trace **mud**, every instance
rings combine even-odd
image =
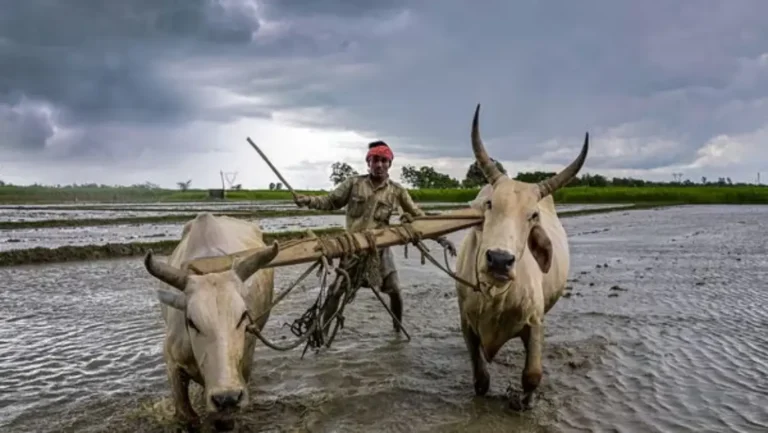
[[[571,296],[560,301],[547,317],[542,392],[537,409],[523,415],[507,410],[505,396],[518,390],[523,360],[520,341],[508,342],[490,368],[492,385],[488,397],[474,397],[468,356],[458,327],[457,306],[452,281],[429,263],[423,267],[413,253],[405,260],[400,249],[395,250],[404,288],[405,326],[414,338],[410,343],[392,333],[390,320],[372,293],[361,292],[347,311],[346,325],[330,350],[300,359],[301,348],[287,353],[258,348],[251,388],[252,404],[239,419],[241,432],[311,432],[406,431],[410,432],[593,431],[651,432],[664,431],[721,432],[767,431],[768,357],[768,294],[763,287],[768,274],[768,245],[763,241],[768,223],[768,206],[704,206],[643,210],[567,218],[563,221],[570,236],[572,253]],[[161,357],[162,329],[159,308],[139,259],[3,269],[3,296],[0,301],[0,363],[5,391],[0,395],[0,428],[15,432],[172,432],[167,385]],[[313,300],[314,286],[300,288],[275,309],[267,328],[272,337],[293,336],[281,325],[298,317]],[[286,287],[305,267],[280,268],[278,287]],[[450,236],[457,243],[464,233]]]

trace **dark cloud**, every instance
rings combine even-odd
[[[0,0],[0,126],[11,135],[4,147],[54,153],[57,157],[119,159],[145,157],[148,151],[172,154],[178,149],[202,151],[205,145],[190,146],[171,131],[187,130],[197,122],[226,123],[245,118],[279,118],[305,126],[350,129],[390,142],[398,153],[424,158],[469,156],[469,126],[476,102],[483,103],[481,125],[490,154],[499,160],[567,163],[578,151],[585,130],[594,137],[589,163],[594,168],[644,169],[693,162],[704,145],[718,135],[747,136],[765,125],[768,115],[768,31],[763,23],[768,4],[759,0],[609,2],[593,0],[554,3],[489,0],[480,6],[457,0],[310,1],[306,0],[169,0],[95,3],[83,1]]]
[[[24,98],[39,101],[57,113],[55,122],[65,128],[94,128],[112,123],[132,123],[138,125],[178,126],[195,118],[203,108],[196,105],[192,93],[161,72],[162,62],[170,58],[215,50],[217,46],[246,46],[259,27],[259,21],[242,6],[235,3],[225,8],[220,2],[186,0],[145,1],[96,3],[85,1],[46,1],[28,0],[23,2],[3,1],[0,17],[0,105],[4,111],[13,113]],[[17,146],[39,150],[42,136],[52,138],[52,120],[39,118],[37,123],[48,122],[45,132],[26,115],[5,116],[3,120],[9,128],[25,132],[17,134]],[[98,153],[109,147],[107,137],[94,137],[92,133],[83,133],[83,142],[66,147],[72,151],[71,157],[81,157],[80,149]]]
[[[48,140],[54,135],[54,127],[48,110],[43,106],[25,101],[21,101],[15,107],[0,106],[0,127],[5,145],[16,151],[20,151],[24,153],[35,153],[44,149]]]
[[[348,18],[357,18],[381,14],[386,14],[406,8],[415,2],[404,0],[322,0],[318,1],[312,0],[266,0],[262,4],[268,17],[278,19],[285,18],[329,16]]]

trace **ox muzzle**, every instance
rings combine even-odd
[[[506,251],[498,249],[490,249],[485,252],[486,265],[488,272],[497,277],[504,279],[508,279],[516,259],[514,255]]]

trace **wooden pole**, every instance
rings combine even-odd
[[[474,226],[482,224],[484,220],[484,216],[482,212],[470,208],[466,208],[439,215],[418,219],[411,223],[412,228],[422,234],[423,238],[434,238]],[[290,245],[280,249],[277,255],[265,268],[278,267],[317,261],[323,256],[318,239],[308,239],[304,242]],[[257,248],[242,251],[228,255],[200,258],[186,263],[200,273],[220,272],[230,269],[234,260],[243,258],[265,248]],[[391,226],[371,231],[374,236],[376,247],[380,248],[406,244],[396,230],[398,225]],[[362,249],[370,248],[368,240],[362,232],[350,233],[356,240]],[[340,253],[326,256],[330,259],[340,257]],[[329,236],[329,239],[345,236],[342,234],[334,236]]]

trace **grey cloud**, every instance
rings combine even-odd
[[[44,149],[48,140],[54,135],[54,127],[49,113],[44,106],[26,101],[21,101],[13,106],[0,104],[0,130],[3,136],[3,143],[16,151],[33,153]]]
[[[334,93],[336,123],[368,131],[382,137],[405,136],[404,141],[392,143],[401,151],[423,156],[468,156],[469,127],[474,104],[483,103],[482,126],[491,153],[499,159],[520,160],[537,154],[536,144],[552,139],[578,146],[585,129],[593,132],[596,159],[601,136],[594,133],[637,120],[654,124],[654,130],[633,137],[639,146],[653,140],[681,141],[684,147],[669,147],[652,159],[604,161],[616,167],[648,168],[674,161],[692,161],[698,148],[717,133],[737,134],[753,130],[764,122],[765,108],[755,109],[755,102],[768,96],[767,74],[754,71],[768,39],[761,18],[768,10],[768,4],[758,1],[721,3],[710,9],[698,7],[699,2],[647,2],[635,5],[590,1],[556,5],[540,3],[523,5],[492,1],[477,10],[449,1],[428,5],[419,2],[412,10],[416,23],[402,33],[363,47],[382,56],[375,62],[381,72],[373,84],[362,82],[340,83]],[[387,44],[396,45],[402,52],[385,50]],[[740,109],[739,100],[751,109]]]
[[[390,12],[406,8],[413,2],[406,0],[284,0],[268,0],[263,3],[267,15],[274,18],[315,17],[319,15],[327,15],[348,18],[356,18]]]
[[[243,46],[251,41],[252,35],[260,26],[255,14],[241,5],[231,1],[225,9],[221,3],[205,1],[159,1],[109,2],[99,5],[84,1],[43,1],[29,0],[24,2],[2,1],[0,23],[0,103],[10,107],[27,98],[48,103],[57,114],[55,121],[57,125],[73,129],[100,130],[99,125],[127,122],[136,125],[180,125],[197,117],[203,108],[195,105],[192,91],[183,87],[171,77],[164,76],[159,65],[170,58],[213,50],[221,46]],[[27,116],[6,117],[4,121],[9,129],[27,131],[17,137],[27,149],[42,149],[40,136],[33,134]],[[81,157],[80,149],[94,153],[116,154],[103,148],[108,146],[108,137],[94,137],[93,132],[78,134],[84,139],[81,143],[64,146],[73,152],[64,156]],[[46,139],[50,139],[52,133],[49,129]]]
[[[768,113],[768,58],[762,59],[768,39],[763,21],[768,5],[760,1],[702,2],[698,1],[621,3],[592,0],[554,3],[489,0],[481,7],[455,0],[322,1],[272,0],[254,3],[247,0],[107,2],[97,8],[85,1],[0,1],[0,57],[0,107],[14,107],[25,97],[51,104],[58,114],[51,120],[33,114],[0,115],[0,122],[33,150],[52,140],[63,156],[137,157],[148,147],[171,154],[178,144],[169,133],[148,145],[144,136],[126,134],[127,129],[183,129],[193,121],[227,122],[244,117],[270,118],[276,111],[294,112],[290,121],[310,126],[353,129],[390,142],[397,153],[425,157],[469,157],[469,125],[476,102],[483,103],[481,127],[491,155],[498,160],[565,163],[575,156],[587,129],[594,135],[590,167],[640,169],[693,161],[699,148],[717,134],[747,134],[765,123]],[[221,102],[206,92],[222,89],[250,99]],[[81,130],[57,141],[49,135],[53,124]],[[119,144],[103,135],[124,132]]]

